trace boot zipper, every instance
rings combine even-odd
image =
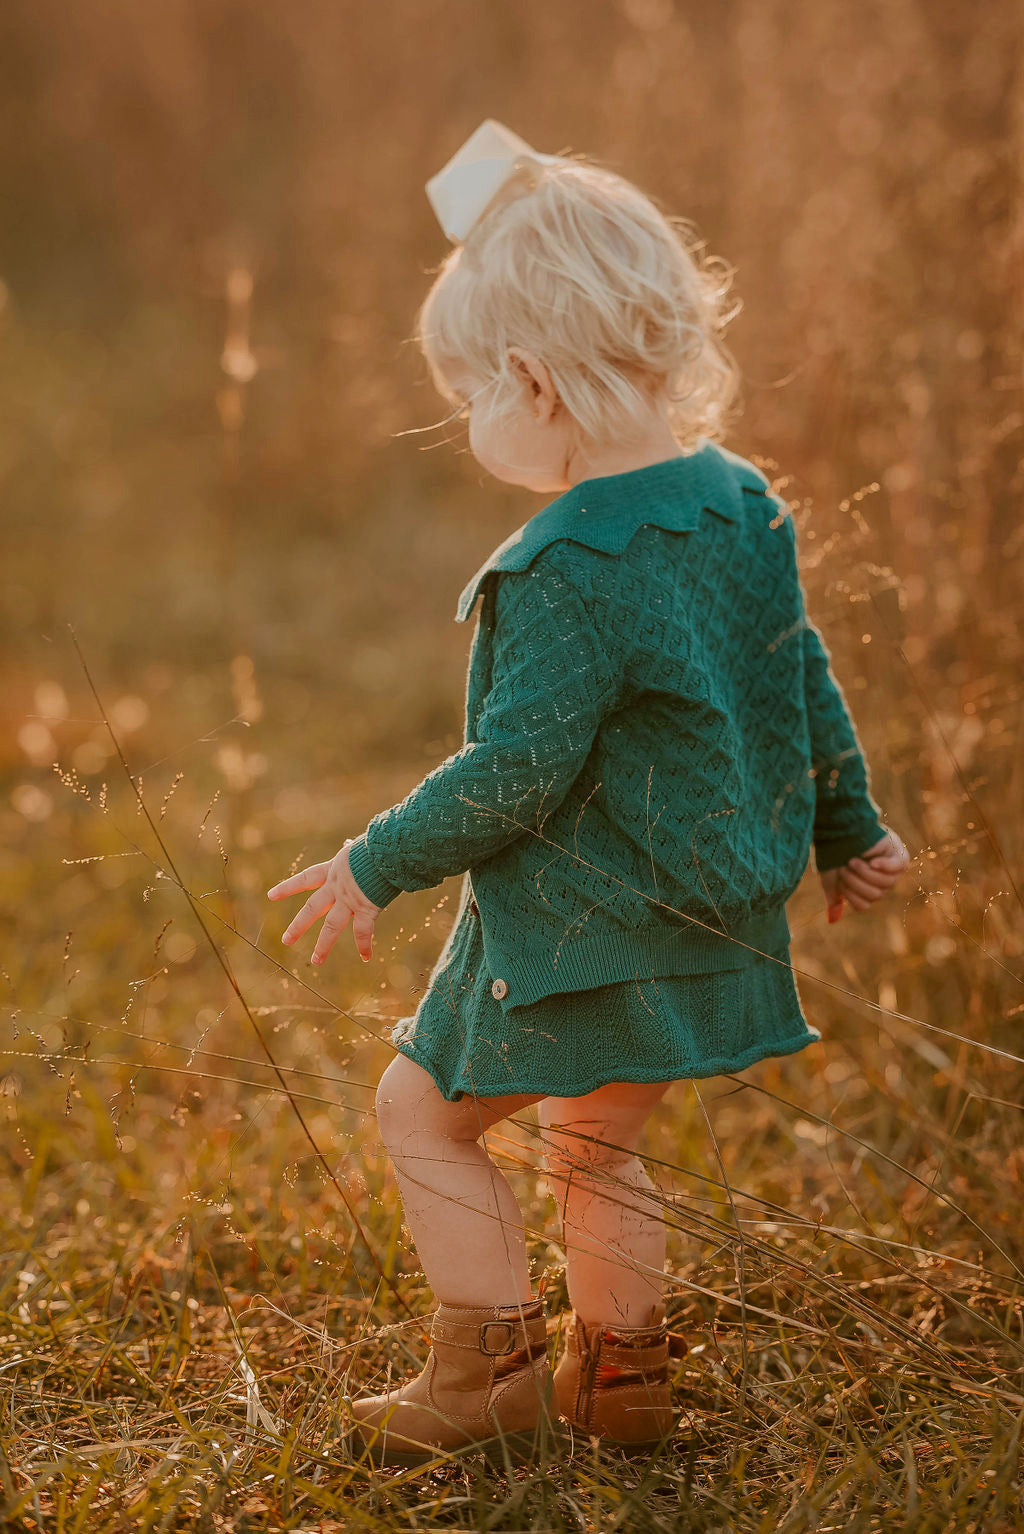
[[[579,1401],[578,1414],[582,1421],[588,1426],[591,1413],[593,1392],[596,1378],[597,1362],[596,1349],[586,1348],[580,1363],[580,1380],[578,1396]]]

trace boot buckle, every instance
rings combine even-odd
[[[490,1320],[480,1324],[479,1333],[479,1350],[487,1356],[502,1356],[510,1354],[515,1350],[516,1338],[516,1329],[513,1322],[501,1320]],[[489,1333],[497,1327],[501,1336],[501,1345],[497,1341],[492,1345],[489,1339]]]

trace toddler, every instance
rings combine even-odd
[[[290,945],[323,917],[311,961],[321,964],[349,921],[359,955],[369,960],[375,919],[398,895],[463,875],[455,922],[413,1017],[400,1021],[375,1105],[421,1265],[437,1300],[426,1367],[412,1381],[351,1404],[353,1440],[379,1463],[412,1464],[473,1449],[529,1456],[550,1398],[563,1425],[645,1452],[672,1434],[665,1301],[666,1231],[655,1189],[636,1151],[646,1120],[670,1084],[727,1072],[802,1049],[821,1036],[805,1019],[790,965],[786,902],[802,879],[812,845],[830,920],[871,907],[910,862],[904,843],[882,823],[854,726],[820,633],[806,615],[791,514],[756,465],[720,445],[738,385],[724,341],[730,274],[634,184],[578,156],[544,156],[489,119],[427,187],[452,248],[418,314],[417,334],[437,388],[468,426],[470,450],[490,475],[548,497],[547,503],[494,551],[463,590],[455,617],[466,622],[480,600],[468,674],[465,744],[335,855],[272,887],[270,899],[310,892],[282,937]],[[571,1314],[551,1386],[543,1300],[532,1291],[521,1208],[483,1140],[488,1129],[534,1103],[560,1212]]]

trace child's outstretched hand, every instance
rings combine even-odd
[[[351,918],[353,934],[358,952],[364,961],[371,959],[374,922],[381,908],[368,901],[350,872],[347,848],[352,843],[350,837],[331,861],[312,865],[267,890],[268,899],[274,900],[309,890],[316,891],[292,920],[282,937],[282,943],[291,944],[321,916],[326,917],[310,960],[315,964],[322,963]]]
[[[850,859],[847,863],[820,875],[830,924],[842,918],[846,900],[857,911],[865,910],[889,890],[910,863],[909,851],[896,833],[889,830],[885,837],[866,850],[862,856]]]

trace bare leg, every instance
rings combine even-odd
[[[612,1083],[580,1098],[546,1098],[537,1110],[550,1178],[559,1205],[567,1260],[567,1280],[570,1303],[586,1323],[632,1327],[648,1326],[663,1300],[662,1274],[666,1263],[666,1231],[661,1208],[650,1195],[657,1191],[634,1150],[645,1121],[670,1083],[646,1084]]]
[[[511,1305],[532,1299],[522,1212],[513,1191],[479,1139],[494,1123],[540,1100],[537,1095],[463,1099],[453,1104],[443,1097],[429,1073],[406,1056],[398,1053],[382,1075],[375,1102],[381,1135],[393,1161],[405,1215],[427,1280],[439,1302],[467,1307]]]

